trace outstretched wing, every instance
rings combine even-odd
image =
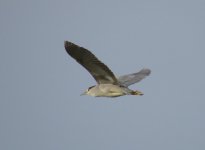
[[[66,41],[65,40],[64,45],[66,50],[68,54],[72,57],[80,64],[85,68],[86,68],[88,72],[92,75],[99,85],[100,84],[107,84],[109,83],[114,84],[118,84],[118,82],[112,71],[103,63],[93,54],[88,50],[73,43]]]
[[[140,81],[150,74],[151,72],[151,70],[149,69],[142,69],[142,70],[136,73],[128,74],[129,75],[120,76],[118,79],[119,84],[124,86],[127,87],[135,83]]]

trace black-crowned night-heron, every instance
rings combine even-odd
[[[72,57],[80,64],[85,68],[86,68],[89,73],[93,76],[97,83],[97,85],[89,87],[83,94],[98,97],[116,97],[126,95],[142,95],[144,94],[139,91],[134,91],[128,88],[128,86],[140,81],[151,73],[150,69],[143,69],[139,72],[126,75],[116,78],[112,71],[103,63],[93,54],[88,50],[73,43],[66,41],[63,43],[68,54]]]

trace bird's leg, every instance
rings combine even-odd
[[[142,96],[144,94],[142,92],[135,90],[137,91],[131,91],[131,93],[129,94],[134,95],[138,95]]]

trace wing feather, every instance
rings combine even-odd
[[[115,76],[111,70],[103,63],[93,54],[88,50],[73,43],[66,41],[65,40],[64,45],[66,50],[68,54],[72,57],[80,64],[85,68],[86,68],[88,72],[92,75],[98,84],[108,84],[106,83],[118,84],[118,82]]]
[[[136,73],[134,73],[126,75],[120,76],[118,79],[119,84],[123,85],[123,86],[127,87],[142,80],[143,79],[147,76],[150,75],[151,71],[150,69],[142,69],[142,70]]]

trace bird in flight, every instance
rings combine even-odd
[[[109,68],[103,63],[92,53],[88,50],[73,43],[68,41],[64,42],[65,49],[69,55],[73,58],[87,70],[93,77],[96,80],[97,84],[88,88],[82,95],[88,95],[96,97],[116,97],[126,95],[143,95],[143,93],[139,91],[129,89],[128,86],[129,86],[140,81],[150,74],[152,70],[148,69],[143,69],[139,72],[121,76],[117,78]]]

